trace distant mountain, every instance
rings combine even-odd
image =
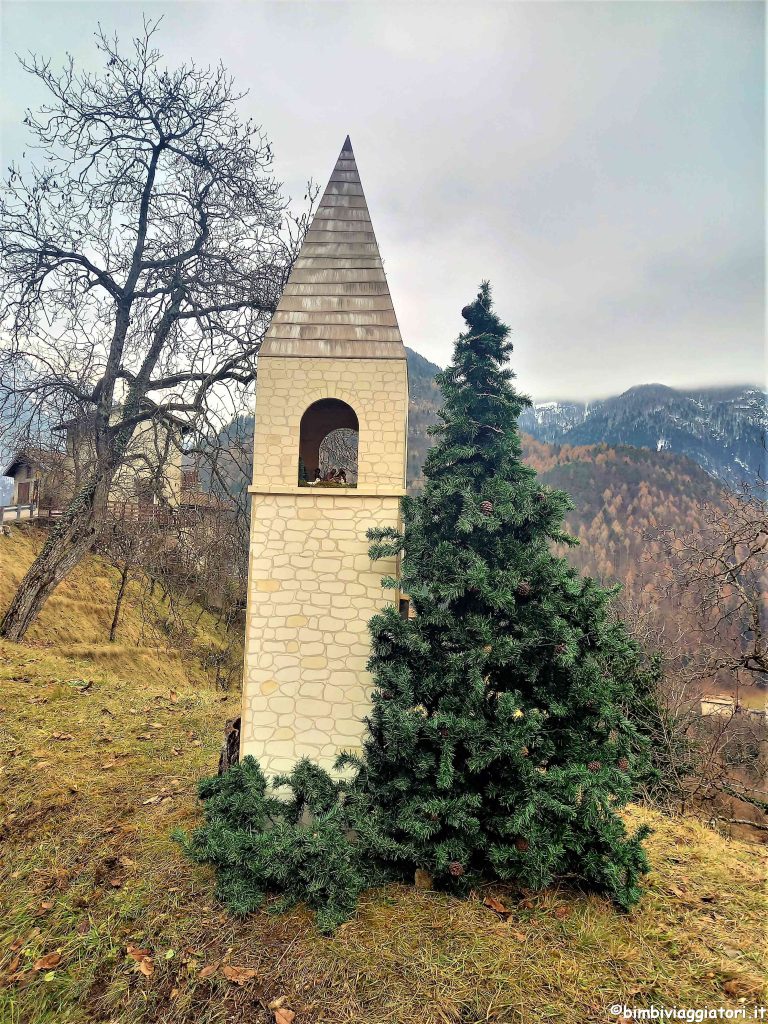
[[[632,590],[636,582],[641,583],[635,596],[641,598],[643,588],[665,557],[655,537],[660,529],[672,528],[681,533],[699,528],[702,503],[718,503],[723,492],[721,485],[692,460],[674,453],[627,446],[592,445],[588,446],[548,445],[523,434],[523,456],[526,463],[536,470],[542,482],[567,492],[572,498],[574,507],[567,517],[568,526],[581,545],[568,555],[570,561],[589,574],[607,581],[618,579]]]
[[[520,431],[546,444],[580,446],[600,445],[627,446],[683,455],[695,462],[715,479],[733,488],[768,475],[766,464],[766,436],[768,432],[768,409],[766,392],[755,386],[701,389],[682,391],[658,384],[636,386],[616,397],[589,402],[565,401],[536,403],[520,416]],[[419,489],[421,467],[431,441],[426,430],[436,421],[442,398],[433,378],[441,368],[407,348],[411,399],[409,429],[408,481],[410,489]]]
[[[632,388],[617,397],[586,403],[568,401],[537,403],[520,417],[521,430],[546,443],[580,446],[597,444],[622,445],[666,451],[687,456],[720,481],[735,488],[743,482],[753,482],[759,474],[765,475],[766,457],[765,438],[768,431],[768,415],[765,392],[755,386],[680,391],[656,383]]]
[[[419,480],[423,463],[433,439],[427,433],[429,427],[438,422],[437,411],[442,403],[442,396],[434,380],[435,374],[440,372],[440,368],[411,349],[406,348],[408,370],[409,404],[407,467],[407,477],[409,489],[413,489],[415,483]]]

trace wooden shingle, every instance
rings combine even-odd
[[[302,357],[319,356],[341,358],[405,358],[405,352],[351,144],[347,137],[283,293],[261,349],[260,358],[293,356]]]

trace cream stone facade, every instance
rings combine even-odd
[[[398,592],[382,587],[382,577],[398,573],[395,559],[370,562],[366,532],[373,526],[399,526],[399,505],[405,486],[408,392],[405,354],[352,150],[347,139],[287,285],[259,358],[256,400],[250,554],[241,753],[255,755],[268,776],[288,770],[304,755],[331,769],[339,752],[360,750],[370,699],[368,620],[388,602],[398,601]],[[311,478],[320,472],[299,459],[317,462],[319,437],[305,438],[316,409],[324,410],[315,431],[326,432],[338,411],[346,428],[357,422],[357,485],[330,484]]]

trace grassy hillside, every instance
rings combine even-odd
[[[216,902],[210,871],[188,865],[168,837],[172,827],[192,827],[199,817],[194,792],[196,778],[215,768],[222,723],[239,708],[237,693],[222,694],[203,668],[207,650],[224,645],[216,621],[192,608],[173,621],[159,598],[142,611],[137,587],[131,592],[117,645],[106,643],[117,581],[115,571],[93,558],[51,602],[24,646],[0,642],[0,1018],[3,1024],[204,1024],[280,1022],[279,1008],[295,1011],[295,1024],[473,1024],[480,1021],[581,1023],[608,1021],[610,1004],[738,1007],[758,1001],[763,980],[766,849],[726,839],[691,820],[674,820],[636,807],[627,814],[633,824],[646,820],[656,829],[649,845],[653,868],[641,906],[628,915],[564,885],[537,896],[496,886],[465,902],[400,885],[365,897],[359,915],[330,939],[321,936],[301,909],[281,918],[263,912],[235,921]],[[38,535],[14,528],[10,537],[0,536],[0,607],[41,541]],[[483,903],[491,894],[509,911],[499,916]]]

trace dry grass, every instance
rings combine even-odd
[[[505,923],[483,906],[482,896],[468,901],[392,886],[364,898],[358,916],[330,939],[322,937],[302,910],[279,918],[263,912],[235,921],[215,901],[211,873],[186,863],[168,837],[173,826],[193,827],[197,817],[194,781],[214,768],[223,720],[237,709],[237,694],[221,695],[194,659],[161,647],[163,606],[156,607],[151,642],[131,599],[119,645],[106,644],[116,574],[96,560],[61,590],[24,647],[0,642],[0,977],[1,1024],[182,1024],[275,1022],[269,1002],[280,997],[297,1013],[296,1024],[461,1024],[485,1021],[578,1023],[608,1021],[610,1004],[739,1007],[758,1001],[764,980],[766,848],[726,839],[691,820],[676,820],[642,809],[631,809],[632,823],[647,819],[656,830],[648,845],[654,867],[641,907],[624,916],[598,898],[564,888],[534,896],[494,888],[511,912]],[[0,604],[8,599],[13,580],[32,556],[39,538],[15,530],[12,538],[0,537]],[[205,615],[189,632],[191,648],[216,642],[216,624]],[[221,963],[257,971],[241,988],[207,967]],[[62,955],[55,969],[34,971],[34,962],[50,952]],[[142,966],[125,952],[130,944],[148,951],[151,962]]]

